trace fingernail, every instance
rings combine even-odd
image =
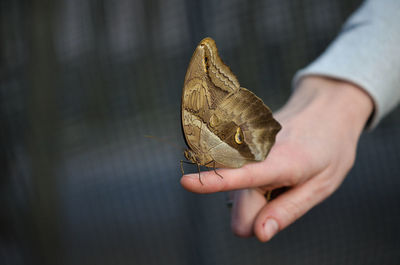
[[[276,220],[272,218],[268,218],[265,223],[264,225],[264,229],[265,235],[267,240],[270,240],[278,231],[278,224]]]

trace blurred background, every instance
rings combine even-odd
[[[26,1],[0,1],[0,264],[239,264],[400,264],[400,258],[400,117],[399,108],[386,117],[375,130],[362,135],[355,166],[337,192],[267,244],[260,243],[255,239],[236,238],[230,231],[230,214],[225,205],[225,194],[200,195],[188,193],[179,184],[181,174],[179,166],[185,146],[180,126],[180,101],[184,75],[194,49],[202,38],[209,36],[216,40],[222,59],[230,66],[242,85],[256,93],[274,112],[285,103],[291,92],[291,80],[295,72],[315,59],[336,36],[347,17],[361,4],[362,0],[309,0],[195,1],[173,0],[134,1],[88,0]],[[158,136],[162,141],[147,139],[145,135]]]

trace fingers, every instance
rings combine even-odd
[[[259,212],[265,205],[266,201],[264,195],[259,192],[255,189],[243,189],[245,190],[234,191],[234,200],[231,217],[231,227],[233,232],[237,235],[243,237],[249,237],[254,235],[253,230],[255,220]]]
[[[296,157],[294,157],[294,152],[288,152],[286,148],[280,148],[276,145],[265,161],[261,162],[248,164],[239,169],[217,169],[217,171],[223,178],[219,176],[212,171],[205,172],[201,172],[201,184],[199,180],[198,174],[194,174],[184,175],[181,179],[181,183],[183,187],[190,191],[200,193],[209,193],[232,190],[256,187],[261,186],[265,187],[267,183],[270,187],[281,186],[291,186],[296,184],[301,178],[302,173],[300,169],[301,161]]]
[[[254,222],[254,232],[260,241],[264,242],[270,240],[275,234],[295,221],[313,207],[326,198],[337,188],[338,184],[333,183],[325,178],[316,177],[304,183],[289,190],[267,204],[259,213]]]

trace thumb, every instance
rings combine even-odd
[[[292,188],[267,204],[259,213],[255,220],[253,230],[258,239],[263,242],[269,241],[275,234],[297,220],[309,210],[330,195],[336,189],[337,185],[328,179],[324,178],[315,177],[306,182]]]

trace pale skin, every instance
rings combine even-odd
[[[256,236],[260,241],[265,242],[294,222],[319,203],[326,199],[339,187],[354,163],[358,140],[374,107],[373,101],[367,93],[356,85],[343,81],[331,79],[320,76],[309,76],[302,80],[289,100],[274,116],[282,124],[282,130],[278,133],[275,144],[266,160],[262,162],[248,164],[238,169],[217,169],[222,178],[212,171],[201,173],[202,185],[199,181],[198,174],[184,175],[181,180],[182,186],[189,191],[197,193],[211,193],[223,191],[231,191],[234,199],[231,220],[231,226],[234,233],[239,236],[244,237]],[[284,186],[291,188],[267,204],[264,194],[269,190]]]

